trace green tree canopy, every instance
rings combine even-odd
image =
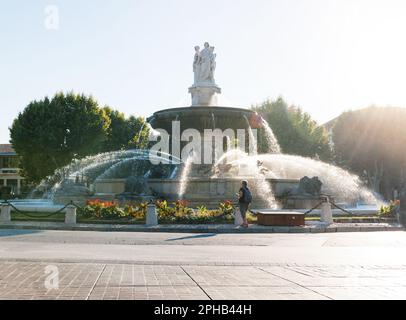
[[[340,164],[347,167],[368,179],[369,184],[374,190],[383,194],[389,198],[394,187],[399,190],[405,188],[406,178],[406,108],[380,107],[370,107],[365,109],[343,113],[337,120],[333,128],[333,138],[336,161]]]
[[[10,129],[11,143],[19,155],[23,173],[30,181],[37,182],[51,174],[57,169],[70,163],[73,158],[81,158],[99,152],[102,144],[106,138],[106,133],[111,121],[103,110],[99,108],[97,103],[93,98],[82,95],[57,93],[52,99],[46,98],[44,100],[31,102],[25,109],[14,121]]]
[[[253,107],[253,110],[262,115],[264,119],[268,122],[278,140],[282,150],[284,153],[310,157],[318,157],[324,160],[331,160],[331,149],[329,143],[327,132],[323,126],[319,126],[316,121],[313,120],[310,115],[304,112],[298,107],[294,106],[290,106],[280,97],[274,101],[268,100],[261,104]],[[259,145],[260,152],[266,151],[266,141],[260,138]]]
[[[109,107],[102,108],[110,120],[110,125],[107,131],[107,138],[103,146],[103,151],[113,151],[129,149],[143,149],[147,147],[149,142],[148,138],[149,134],[149,128],[144,118],[131,116],[127,119],[124,114]]]
[[[24,176],[32,182],[38,182],[48,176],[53,174],[56,169],[68,165],[73,159],[77,159],[102,152],[114,151],[133,148],[144,148],[148,146],[149,127],[143,118],[132,117],[126,118],[123,114],[108,107],[100,108],[97,102],[91,97],[83,95],[58,93],[51,100],[47,97],[40,101],[32,101],[14,121],[10,129],[11,141],[20,158],[20,163]]]

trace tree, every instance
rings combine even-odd
[[[309,114],[305,113],[298,107],[294,106],[290,106],[280,97],[274,101],[268,100],[260,105],[253,107],[253,110],[261,114],[264,119],[268,122],[278,140],[282,150],[285,153],[309,157],[317,157],[324,160],[330,160],[332,155],[331,149],[329,145],[328,136],[324,127],[320,126],[313,120]],[[266,142],[261,138],[259,142],[260,151],[266,150]]]
[[[131,116],[128,120],[127,120],[131,129],[135,134],[133,138],[130,142],[129,144],[129,148],[136,149],[144,149],[149,147],[150,145],[149,137],[150,135],[150,127],[144,118]]]
[[[110,119],[110,125],[107,131],[107,138],[103,146],[103,151],[113,151],[129,149],[143,149],[147,147],[149,142],[149,128],[144,118],[131,116],[127,120],[122,112],[111,109],[109,106],[102,109]]]
[[[98,107],[98,103],[91,97],[70,93],[66,94],[58,93],[50,100],[47,96],[44,100],[31,102],[25,109],[14,121],[10,129],[11,143],[20,157],[20,163],[25,177],[32,182],[37,182],[54,173],[55,169],[60,168],[70,163],[73,158],[79,158],[98,153],[101,149],[102,143],[106,140],[107,130],[110,124],[110,119],[103,110]]]
[[[343,113],[337,120],[333,128],[333,139],[335,154],[335,158],[338,163],[356,172],[364,177],[375,191],[381,193],[387,198],[391,198],[393,189],[400,191],[405,189],[406,179],[406,125],[406,109],[389,107],[384,108],[374,107],[370,107],[365,109]]]

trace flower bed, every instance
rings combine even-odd
[[[392,201],[386,206],[382,206],[380,209],[379,215],[380,217],[389,218],[395,218],[399,212],[400,210],[400,200],[394,200],[396,201]]]
[[[189,207],[189,203],[184,200],[180,200],[174,203],[169,203],[165,200],[158,200],[155,204],[157,208],[158,220],[160,224],[204,224],[227,223],[233,223],[234,219],[234,207],[231,201],[225,201],[220,203],[218,208],[214,210],[210,210],[203,206],[195,208]],[[114,220],[131,221],[140,223],[145,221],[146,217],[148,203],[144,202],[133,206],[127,205],[121,208],[116,201],[89,200],[84,208],[79,211],[79,214],[88,219],[95,220]]]

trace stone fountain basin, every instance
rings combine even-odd
[[[190,178],[188,182],[186,193],[184,198],[189,201],[192,205],[204,205],[208,207],[216,207],[222,201],[229,200],[233,201],[236,200],[236,193],[239,191],[242,180],[252,181],[252,177],[239,177],[237,178]],[[148,186],[158,194],[172,201],[178,200],[178,194],[181,182],[179,179],[148,179]],[[124,193],[126,180],[124,179],[106,179],[95,182],[95,197],[106,198],[112,199],[116,195]],[[290,189],[298,186],[299,180],[281,179],[269,179],[276,196],[282,196],[286,189]],[[254,193],[254,199],[253,206],[260,207],[264,206],[263,200],[258,195]]]
[[[247,129],[248,125],[247,121],[256,113],[248,109],[228,107],[208,107],[200,106],[198,107],[187,107],[167,109],[156,112],[148,121],[154,129],[164,129],[168,132],[172,132],[172,121],[179,121],[181,131],[192,128],[197,130],[201,133],[203,133],[205,129],[220,129],[225,130],[230,128],[234,130],[239,129]]]
[[[253,180],[252,177],[240,177],[236,178],[189,178],[187,193],[194,193],[205,194],[207,198],[207,193],[216,193],[222,195],[231,190],[233,195],[238,192],[242,180]],[[95,182],[95,193],[109,193],[120,194],[125,191],[125,187],[126,179],[105,179]],[[177,179],[149,179],[148,182],[149,187],[153,188],[155,191],[167,194],[177,194],[181,181]],[[269,181],[272,185],[274,192],[276,196],[281,196],[286,189],[290,188],[297,187],[299,181],[295,179],[269,179]]]

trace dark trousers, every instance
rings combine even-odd
[[[242,217],[245,221],[246,218],[246,215],[249,208],[249,203],[239,203],[240,212]]]

